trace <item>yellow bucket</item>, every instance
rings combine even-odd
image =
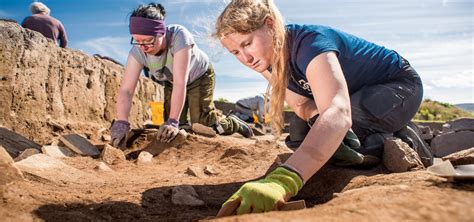
[[[252,122],[256,123],[259,123],[258,116],[254,113],[256,112],[252,112],[253,116],[253,120],[255,120]]]
[[[269,113],[265,113],[264,121],[266,125],[267,124],[270,123],[271,119],[271,118]]]
[[[152,101],[154,102],[150,102],[151,112],[151,117],[153,124],[158,125],[162,125],[164,122],[164,102],[158,102]]]

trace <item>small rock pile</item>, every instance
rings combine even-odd
[[[422,138],[430,145],[432,150],[435,157],[443,157],[448,155],[454,153],[474,147],[474,118],[462,118],[455,120],[447,122],[440,127],[430,126],[423,124],[419,124],[419,127],[422,132]]]

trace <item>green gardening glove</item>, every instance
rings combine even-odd
[[[349,129],[342,142],[332,157],[338,161],[335,165],[343,166],[370,167],[378,164],[381,161],[376,157],[362,154],[358,152],[359,147],[360,149],[361,144],[357,136],[352,129]]]
[[[218,215],[224,215],[223,211],[230,212],[234,212],[237,207],[237,214],[256,213],[265,212],[278,209],[278,203],[282,203],[296,195],[303,185],[302,180],[298,174],[283,167],[278,167],[263,179],[246,183],[224,203]]]
[[[340,145],[336,151],[333,156],[333,158],[339,161],[341,161],[337,164],[343,166],[348,165],[359,164],[363,162],[363,160],[364,156],[356,151],[360,146],[361,145],[356,135],[352,130],[353,129],[349,129]]]

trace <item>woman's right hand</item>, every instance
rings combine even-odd
[[[110,128],[111,134],[111,145],[113,146],[121,149],[125,147],[127,138],[127,135],[130,130],[130,125],[128,121],[122,120],[114,120],[112,123],[111,130]]]

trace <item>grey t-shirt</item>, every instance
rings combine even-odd
[[[256,112],[256,114],[258,117],[260,122],[264,121],[263,120],[264,115],[265,111],[265,104],[264,97],[259,95],[256,95],[258,96],[244,98],[237,101],[236,103],[243,107],[251,110]]]
[[[200,77],[207,71],[209,63],[209,58],[203,51],[198,48],[191,33],[184,27],[180,25],[173,24],[167,26],[166,31],[167,51],[166,55],[164,54],[157,56],[144,53],[138,46],[133,46],[129,53],[129,54],[133,56],[138,62],[146,67],[148,67],[150,76],[149,77],[153,76],[156,81],[167,81],[172,82],[173,80],[172,71],[174,54],[180,50],[188,46],[192,46],[190,64],[190,68],[188,81],[188,85],[190,84]],[[165,58],[167,62],[163,62]]]

